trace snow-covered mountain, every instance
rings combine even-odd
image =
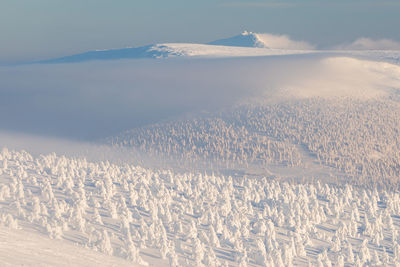
[[[178,57],[189,58],[213,58],[236,57],[247,57],[268,56],[324,53],[324,54],[352,56],[395,63],[399,63],[400,57],[400,51],[384,50],[375,50],[371,51],[361,50],[316,50],[314,46],[302,41],[293,40],[289,37],[285,35],[278,35],[262,33],[257,33],[244,31],[243,33],[229,38],[217,40],[206,44],[186,43],[165,43],[155,44],[138,47],[132,47],[117,49],[94,50],[86,52],[68,56],[40,61],[34,63],[76,63],[96,60],[100,60],[104,61],[109,60],[132,59],[157,58],[174,58]]]
[[[237,57],[260,56],[296,54],[302,54],[310,51],[296,50],[272,49],[267,48],[230,46],[202,44],[180,43],[165,43],[133,48],[102,50],[91,51],[80,54],[58,58],[41,61],[40,63],[64,63],[83,62],[93,60],[108,60],[129,59],[152,58],[188,57]]]
[[[105,60],[128,59],[151,58],[186,57],[230,57],[253,56],[283,55],[286,54],[296,54],[310,52],[313,47],[302,41],[294,41],[284,35],[259,34],[245,31],[239,35],[226,39],[219,40],[206,44],[184,43],[165,43],[119,49],[95,50],[69,56],[41,61],[40,63],[63,63],[80,62],[92,60]]]

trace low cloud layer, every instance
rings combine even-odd
[[[346,44],[335,47],[338,49],[345,50],[400,50],[400,43],[389,39],[376,39],[364,38],[360,38],[349,44]]]
[[[288,49],[297,50],[295,49],[304,50],[310,50],[315,48],[314,46],[304,41],[300,41],[292,40],[289,36],[285,35],[277,35],[265,33],[261,34],[257,34],[257,36],[261,42],[265,44],[266,47],[277,49]]]
[[[243,89],[246,82],[247,71],[241,75],[237,61],[232,60],[234,67],[230,67],[229,60],[127,60],[125,61],[100,61],[74,64],[36,65],[0,68],[0,129],[46,135],[89,140],[106,137],[128,129],[167,119],[191,112],[203,110],[213,110],[236,101],[246,93]]]
[[[347,58],[332,58],[323,54],[297,55],[247,58],[142,60],[101,61],[73,64],[47,64],[0,68],[0,130],[59,137],[78,140],[94,140],[117,134],[126,130],[201,111],[211,112],[224,107],[228,107],[249,99],[265,99],[270,101],[295,97],[325,97],[335,96],[374,97],[382,95],[386,88],[400,88],[400,67],[385,63],[373,62]]]

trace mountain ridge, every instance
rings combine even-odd
[[[153,44],[137,47],[131,47],[118,49],[93,50],[82,53],[62,57],[39,61],[33,63],[67,63],[80,62],[94,60],[108,60],[129,59],[152,58],[165,58],[182,56],[199,57],[216,57],[259,56],[276,55],[306,53],[306,48],[313,48],[302,43],[290,40],[287,36],[283,35],[258,34],[253,32],[245,31],[240,34],[226,39],[221,39],[211,42],[203,44],[191,43],[167,43]]]
[[[362,51],[364,50],[318,50],[313,46],[303,41],[296,41],[291,39],[285,35],[278,35],[245,31],[238,35],[203,44],[193,43],[163,43],[146,45],[144,46],[97,50],[93,50],[82,53],[32,62],[28,62],[28,64],[43,64],[76,63],[98,60],[102,61],[109,60],[134,59],[147,59],[170,58],[182,57],[201,58],[245,57],[289,55],[317,53],[325,52],[330,54],[352,56],[399,64],[400,51],[384,50]]]

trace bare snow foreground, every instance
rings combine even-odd
[[[300,184],[274,181],[263,178],[256,179],[224,177],[197,173],[177,174],[167,170],[157,171],[130,165],[116,165],[106,162],[92,163],[82,159],[67,158],[53,154],[34,158],[25,151],[9,151],[4,148],[0,154],[0,217],[1,229],[0,258],[4,264],[53,265],[55,259],[67,265],[68,261],[63,261],[67,256],[71,265],[124,265],[122,258],[141,264],[156,266],[277,266],[361,266],[365,264],[375,266],[397,266],[400,261],[400,197],[398,193],[373,189],[315,183]],[[86,247],[104,254],[121,258],[121,261],[76,247],[72,244]],[[20,230],[5,230],[4,226]]]
[[[0,229],[0,258],[1,266],[136,266],[133,264],[123,259],[106,255],[101,253],[59,240],[53,240],[39,234],[21,230],[11,229],[1,226]]]

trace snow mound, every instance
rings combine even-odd
[[[302,50],[310,50],[314,48],[313,46],[303,41],[296,41],[292,40],[286,35],[277,35],[264,33],[264,34],[257,33],[245,31],[239,35],[230,38],[218,40],[208,44],[217,45],[229,46],[248,47],[253,47],[264,48],[279,49]]]

